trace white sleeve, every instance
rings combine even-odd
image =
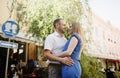
[[[52,51],[53,47],[53,41],[52,36],[48,36],[45,41],[44,46],[44,50],[47,49]]]

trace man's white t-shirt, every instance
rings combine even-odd
[[[55,55],[60,52],[62,52],[63,49],[65,45],[67,40],[64,36],[60,36],[59,33],[55,32],[47,36],[46,41],[45,39],[44,50],[47,49],[51,51],[53,55]],[[50,63],[59,63],[59,62],[47,60],[48,65]]]

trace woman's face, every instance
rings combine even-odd
[[[73,26],[69,26],[68,33],[70,36],[73,32]]]

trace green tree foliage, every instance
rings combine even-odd
[[[67,24],[67,27],[71,22],[76,21],[80,21],[80,17],[83,13],[82,9],[82,5],[79,0],[27,0],[27,1],[23,3],[26,5],[26,9],[24,9],[28,12],[25,14],[27,18],[26,17],[26,21],[30,24],[27,25],[29,25],[29,29],[28,32],[33,34],[34,35],[39,38],[40,37],[44,39],[45,39],[46,36],[54,31],[54,26],[53,28],[52,22],[57,18],[62,18],[66,20]]]
[[[100,64],[98,63],[96,58],[94,57],[86,56],[86,55],[82,53],[81,59],[82,71],[82,77],[80,78],[105,78],[105,73],[101,73],[100,70]]]

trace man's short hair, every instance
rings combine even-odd
[[[53,25],[56,29],[56,24],[60,22],[60,20],[64,20],[61,18],[59,18],[55,20],[54,20]]]

